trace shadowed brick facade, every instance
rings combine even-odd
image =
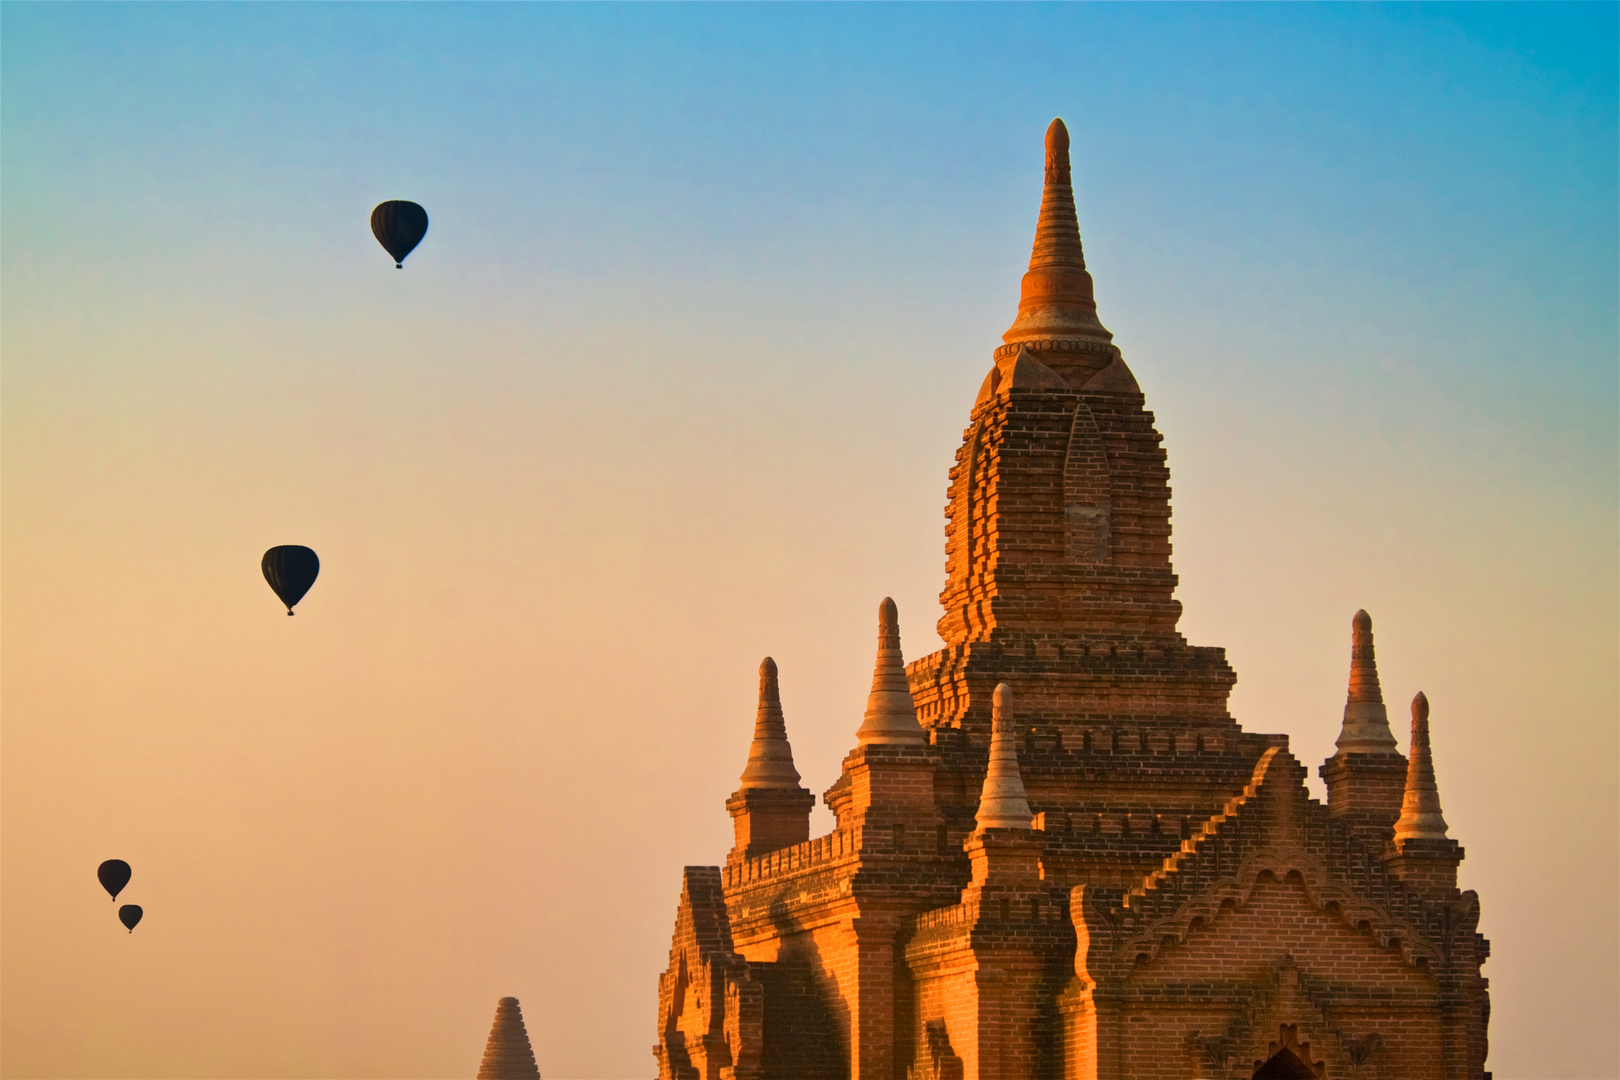
[[[1135,1080],[1326,1078],[1437,1080],[1484,1077],[1488,1004],[1477,896],[1455,888],[1462,849],[1446,833],[1431,754],[1428,701],[1414,700],[1410,759],[1397,751],[1378,682],[1370,617],[1353,618],[1350,686],[1338,751],[1321,767],[1329,802],[1312,800],[1286,736],[1245,733],[1226,709],[1235,676],[1220,648],[1191,646],[1180,636],[1171,562],[1169,473],[1161,440],[1135,379],[1098,318],[1075,217],[1065,128],[1056,120],[1047,134],[1046,187],[1019,310],[975,399],[947,489],[943,649],[902,668],[897,611],[883,602],[872,697],[840,776],[823,797],[837,820],[830,835],[809,837],[810,794],[794,769],[772,660],[761,666],[760,713],[741,786],[727,801],[737,841],[724,866],[686,868],[668,969],[660,980],[656,1055],[661,1080]]]

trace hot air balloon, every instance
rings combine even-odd
[[[143,915],[143,909],[137,905],[124,905],[119,908],[118,916],[123,925],[132,933],[136,925],[140,922]]]
[[[127,885],[132,875],[132,870],[127,862],[117,859],[105,860],[98,868],[97,878],[115,902],[118,893]]]
[[[388,200],[377,205],[371,213],[371,228],[377,240],[396,261],[396,268],[402,268],[402,261],[421,241],[428,229],[428,217],[424,208],[413,202],[402,200]]]
[[[297,545],[284,545],[271,548],[264,555],[261,562],[262,571],[271,588],[286,606],[288,616],[293,615],[292,607],[299,602],[316,580],[319,572],[319,558],[311,548]]]

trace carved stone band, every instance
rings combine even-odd
[[[1045,352],[1086,353],[1105,353],[1118,355],[1120,351],[1117,346],[1107,342],[1083,339],[1061,338],[1053,339],[1049,338],[1006,343],[996,348],[993,355],[994,359],[999,360],[1005,356],[1014,355],[1019,349],[1027,348],[1036,353]]]

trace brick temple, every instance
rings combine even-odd
[[[1018,313],[978,391],[948,485],[941,650],[905,665],[895,604],[881,604],[872,694],[839,778],[822,797],[837,819],[830,835],[808,835],[814,795],[802,786],[792,758],[773,660],[761,664],[758,714],[739,789],[726,800],[736,840],[723,865],[685,868],[668,969],[660,978],[655,1054],[661,1080],[1135,1080],[1320,1078],[1427,1080],[1486,1077],[1488,1000],[1477,896],[1455,886],[1462,848],[1447,835],[1431,760],[1428,700],[1414,699],[1409,756],[1399,753],[1379,686],[1370,617],[1352,618],[1348,694],[1337,752],[1320,767],[1328,802],[1310,797],[1286,735],[1246,733],[1227,711],[1235,675],[1221,648],[1189,645],[1178,631],[1167,457],[1137,381],[1098,316],[1077,226],[1065,125],[1054,120],[1046,136],[1045,190]]]

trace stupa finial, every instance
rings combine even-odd
[[[1350,675],[1342,730],[1336,744],[1340,754],[1388,754],[1397,752],[1396,741],[1389,727],[1386,708],[1382,698],[1375,657],[1372,621],[1366,610],[1357,610],[1352,621],[1352,633]]]
[[[1098,322],[1092,279],[1086,268],[1075,205],[1069,151],[1071,137],[1061,118],[1053,120],[1046,133],[1045,184],[1029,268],[1023,278],[1018,317],[1002,338],[1007,343],[1053,339],[1088,339],[1109,342],[1113,336]]]
[[[521,1014],[518,998],[502,997],[499,1002],[476,1080],[540,1080],[540,1075]]]
[[[1429,723],[1429,704],[1425,695],[1420,691],[1412,701],[1412,734],[1409,748],[1407,777],[1400,818],[1395,825],[1394,836],[1397,847],[1411,839],[1447,839],[1447,825],[1443,817],[1431,757]]]
[[[1022,782],[1017,756],[1015,723],[1013,716],[1013,692],[1006,683],[997,685],[993,699],[993,731],[987,772],[976,817],[977,829],[1031,829],[1033,817]]]
[[[884,598],[879,609],[878,647],[872,684],[864,720],[856,735],[862,745],[878,743],[924,744],[928,741],[916,717],[916,709],[905,670],[900,644],[897,609],[892,599]]]
[[[740,778],[740,789],[763,788],[799,789],[800,776],[793,763],[791,747],[786,735],[784,718],[780,700],[777,666],[771,657],[765,657],[759,668],[759,689],[755,728],[746,767]]]

